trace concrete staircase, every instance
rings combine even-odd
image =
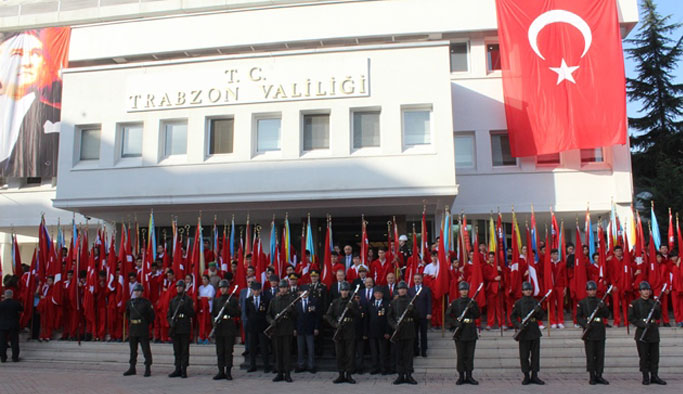
[[[72,364],[74,368],[86,368],[90,365],[109,366],[118,372],[126,369],[129,355],[128,343],[82,342],[80,347],[75,341],[53,341],[47,342],[27,341],[22,335],[21,356],[28,363],[49,363]],[[541,369],[548,372],[561,373],[583,373],[585,369],[585,359],[580,328],[553,329],[549,336],[546,328],[541,343]],[[512,338],[513,331],[506,331],[502,338],[499,331],[483,331],[476,350],[475,369],[485,375],[510,375],[519,373],[518,346]],[[430,330],[429,335],[429,349],[427,358],[417,357],[414,364],[417,373],[422,373],[439,375],[453,373],[455,366],[455,349],[450,333],[446,331],[444,337],[440,330]],[[625,328],[609,328],[606,352],[606,373],[638,373],[638,360],[633,334],[627,334]],[[662,337],[660,363],[661,375],[683,371],[683,330],[674,328],[659,328]],[[216,362],[214,345],[192,345],[190,352],[190,365],[196,367],[214,367]],[[171,369],[173,362],[172,344],[151,344],[155,369]],[[318,362],[319,370],[334,370],[334,360],[329,352],[325,352]],[[234,355],[236,366],[244,360],[241,354],[244,350],[243,345],[236,345]],[[142,363],[142,354],[139,352],[138,361]]]

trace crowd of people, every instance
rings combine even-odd
[[[586,297],[601,297],[611,284],[612,290],[596,321],[603,327],[641,324],[642,317],[628,310],[641,298],[644,282],[661,303],[661,324],[669,327],[671,307],[676,325],[683,326],[683,273],[680,269],[680,258],[664,244],[639,256],[618,242],[589,256],[588,245],[575,252],[571,243],[562,250],[548,248],[539,241],[536,254],[529,245],[502,251],[475,240],[470,251],[439,253],[439,240],[420,256],[409,246],[405,235],[394,250],[370,248],[363,257],[350,245],[334,247],[324,265],[311,260],[309,250],[296,262],[278,269],[271,264],[260,272],[251,253],[227,262],[222,260],[220,247],[213,251],[205,240],[203,257],[208,266],[199,277],[196,269],[176,273],[162,244],[156,248],[156,258],[146,270],[144,248],[139,255],[115,254],[96,242],[87,255],[89,270],[75,270],[71,252],[63,247],[57,257],[65,277],[61,281],[48,266],[32,294],[26,294],[39,265],[23,266],[23,276],[9,275],[4,277],[5,298],[25,299],[20,325],[29,327],[31,338],[41,341],[60,340],[128,341],[131,347],[131,368],[126,374],[135,374],[138,342],[142,345],[146,368],[145,375],[149,377],[152,358],[148,342],[173,342],[177,369],[169,376],[187,376],[190,342],[217,345],[219,372],[215,379],[231,378],[232,352],[235,342],[244,342],[250,372],[257,370],[259,357],[263,370],[276,372],[275,381],[291,381],[290,370],[317,372],[316,360],[331,341],[340,376],[334,381],[354,383],[353,373],[399,374],[394,383],[414,383],[412,357],[427,357],[429,328],[468,326],[457,340],[459,383],[477,384],[472,375],[474,346],[465,342],[477,340],[480,329],[525,329],[523,370],[526,383],[543,383],[538,377],[538,343],[545,313],[552,328],[563,330],[566,318],[577,327],[588,325],[586,320],[597,301],[581,306]],[[439,296],[433,290],[440,275],[447,275],[449,288]],[[321,282],[321,265],[334,274],[327,284]],[[532,329],[520,325],[531,311],[535,317]],[[591,382],[603,380],[600,365],[591,372]],[[291,344],[296,340],[296,366],[290,367]],[[183,248],[181,266],[191,266],[189,254]],[[473,302],[476,308],[465,308],[478,287],[482,290]],[[124,260],[130,257],[135,266],[126,270]],[[540,297],[548,293],[547,303],[536,305]],[[92,310],[91,317],[81,311],[87,304]],[[591,354],[604,352],[604,347],[591,348]],[[652,383],[659,379],[654,371]]]

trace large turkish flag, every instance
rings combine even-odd
[[[626,100],[624,66],[616,0],[496,0],[506,117],[512,155],[516,157],[555,153],[572,149],[587,149],[626,143]]]

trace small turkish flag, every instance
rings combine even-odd
[[[554,153],[574,149],[587,149],[626,143],[626,97],[624,67],[616,0],[496,0],[506,117],[512,156],[519,157]]]

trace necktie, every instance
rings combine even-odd
[[[306,312],[307,308],[307,302],[304,298],[303,303],[303,311]]]
[[[370,299],[370,290],[368,290],[370,289],[366,290],[366,299]]]
[[[258,309],[259,305],[259,297],[256,297],[255,300],[256,309]]]
[[[376,309],[379,309],[380,305],[380,301],[378,299],[375,304]]]
[[[419,292],[421,288],[420,284],[419,286],[418,284],[416,291]]]

